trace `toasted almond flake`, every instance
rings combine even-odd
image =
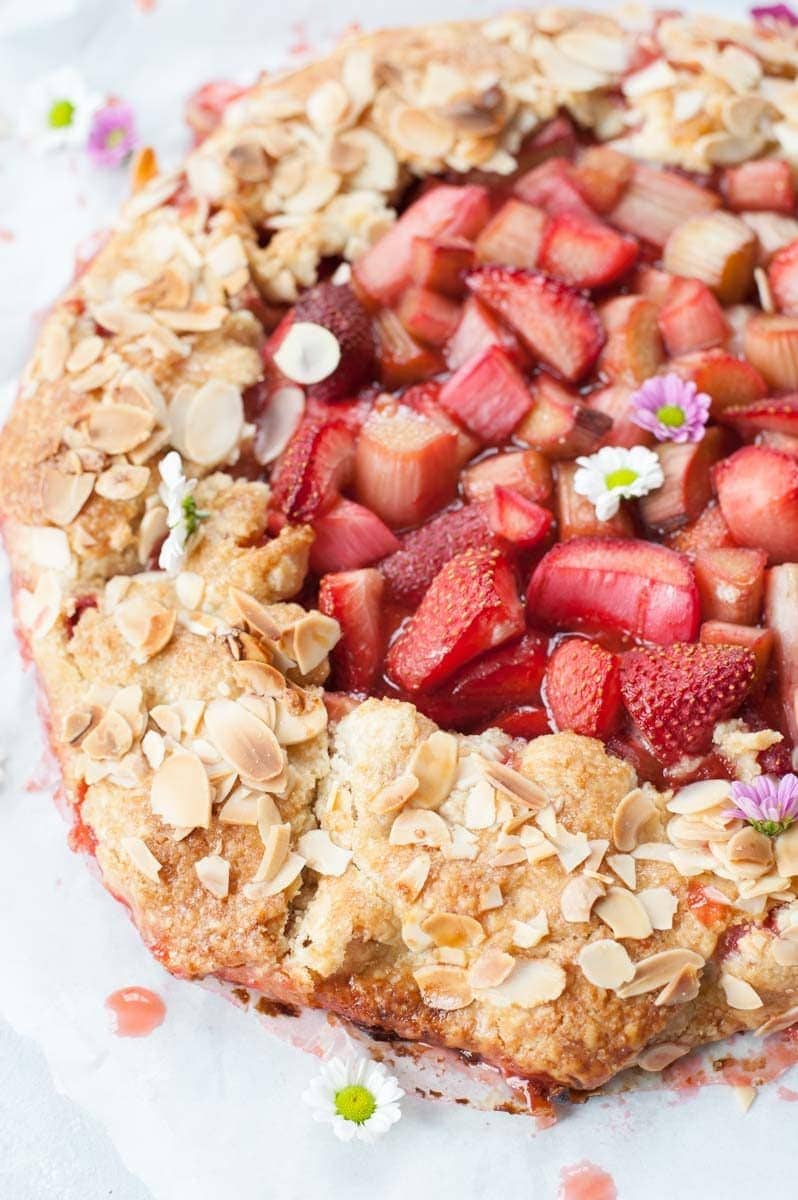
[[[622,798],[615,809],[612,826],[612,839],[617,849],[622,852],[631,852],[641,839],[640,835],[647,824],[657,811],[656,807],[647,792],[640,788],[635,788]]]
[[[83,371],[98,359],[105,346],[104,340],[95,334],[84,338],[76,344],[66,362],[66,370],[73,373]]]
[[[136,498],[145,490],[150,479],[150,470],[145,466],[136,466],[126,463],[116,463],[100,474],[96,482],[95,489],[100,496],[113,501],[127,501]]]
[[[256,821],[260,837],[264,845],[267,843],[272,826],[283,824],[283,819],[273,797],[267,793],[260,793],[254,798],[256,807]]]
[[[647,912],[634,893],[621,888],[611,887],[605,896],[594,904],[595,914],[611,928],[616,938],[643,939],[652,934],[652,926]]]
[[[56,382],[63,372],[67,358],[70,352],[70,339],[68,331],[63,324],[51,321],[46,327],[42,335],[39,347],[39,361],[43,378],[49,382]]]
[[[776,865],[779,875],[788,879],[798,876],[798,824],[793,824],[790,828],[775,839],[775,855]]]
[[[282,631],[270,614],[267,608],[252,596],[238,588],[230,587],[228,594],[229,598],[241,620],[245,623],[249,630],[264,637],[269,641],[279,639]]]
[[[145,661],[155,656],[168,644],[174,631],[176,616],[175,610],[168,609],[151,598],[142,594],[135,594],[117,604],[113,614],[113,620],[122,637],[137,653],[140,658]]]
[[[486,989],[498,987],[509,977],[516,963],[516,959],[511,955],[495,947],[491,947],[484,951],[476,960],[470,970],[469,977],[472,988],[477,989]]]
[[[587,981],[597,987],[614,990],[629,982],[634,976],[635,968],[625,948],[618,942],[611,939],[601,939],[587,943],[580,952],[577,961]]]
[[[299,384],[308,385],[316,383],[330,376],[338,367],[341,357],[340,345],[334,334],[325,327],[312,322],[294,322],[273,357],[277,366],[286,377]]]
[[[615,854],[607,856],[607,864],[621,880],[630,890],[634,890],[636,886],[636,875],[637,873],[636,862],[633,856],[629,854]]]
[[[270,397],[265,413],[259,419],[254,444],[254,453],[258,462],[263,465],[268,465],[281,455],[298,426],[305,409],[305,394],[301,387],[291,385],[287,385],[277,389]]]
[[[242,890],[248,899],[259,900],[277,895],[284,891],[298,879],[305,865],[305,861],[302,856],[290,851],[285,858],[281,867],[271,879],[265,881],[255,880],[245,884]]]
[[[58,529],[47,526],[32,526],[27,528],[26,548],[31,561],[38,566],[53,571],[67,571],[73,563],[68,538],[63,529]]]
[[[652,926],[656,930],[670,930],[673,926],[673,919],[678,906],[678,900],[669,888],[663,886],[644,889],[637,893],[637,898],[646,910]]]
[[[234,384],[218,379],[211,379],[194,393],[186,407],[182,441],[186,456],[194,462],[207,466],[212,466],[225,462],[237,448],[243,430],[244,414],[241,391]]]
[[[343,121],[350,107],[350,98],[343,84],[335,79],[328,79],[317,87],[309,96],[306,103],[306,113],[311,124],[319,131],[325,131],[335,128]]]
[[[666,807],[672,813],[684,815],[693,815],[704,812],[729,803],[731,794],[731,784],[725,780],[703,780],[686,786],[680,789],[671,800],[667,802]]]
[[[567,981],[566,973],[559,964],[547,959],[517,960],[512,971],[501,985],[487,989],[481,993],[481,998],[497,1007],[506,1007],[516,1005],[528,1010],[556,1000],[565,989]]]
[[[307,865],[322,875],[338,877],[344,874],[353,856],[352,852],[335,844],[326,830],[317,829],[308,831],[299,838],[298,849],[301,855],[306,859]]]
[[[240,704],[270,728],[274,727],[276,720],[276,704],[273,697],[264,696],[253,694],[244,694],[238,697],[238,703]]]
[[[264,849],[261,861],[252,882],[259,883],[269,882],[276,877],[286,860],[289,852],[291,833],[291,826],[287,823],[269,825],[264,843]]]
[[[426,917],[420,923],[421,929],[436,945],[462,949],[470,945],[476,945],[483,941],[485,936],[483,928],[480,922],[469,916],[452,912],[439,912]]]
[[[194,572],[186,571],[180,571],[174,580],[175,591],[180,604],[184,607],[191,610],[199,608],[204,594],[205,582],[202,576]]]
[[[671,863],[673,854],[673,848],[668,842],[654,842],[652,843],[643,843],[635,847],[632,853],[632,857],[637,861],[645,861]]]
[[[466,827],[472,830],[478,830],[487,829],[494,825],[496,818],[496,795],[494,789],[487,780],[481,778],[468,792],[465,799],[464,820]]]
[[[658,995],[655,1001],[656,1007],[674,1006],[689,1002],[696,998],[700,990],[700,983],[696,968],[691,965],[686,965],[680,970]]]
[[[445,1011],[453,1011],[468,1007],[472,1003],[474,998],[472,989],[465,971],[459,967],[441,964],[434,964],[418,968],[413,973],[423,1001],[427,1006]]]
[[[798,1005],[795,1005],[781,1014],[770,1018],[761,1025],[755,1031],[756,1035],[762,1037],[785,1030],[798,1023]]]
[[[441,731],[435,731],[415,749],[408,765],[408,770],[418,781],[418,789],[413,799],[414,806],[432,809],[438,808],[448,796],[453,785],[457,769],[458,749],[457,739],[451,734]]]
[[[415,776],[408,773],[405,773],[382,788],[374,797],[369,806],[371,811],[380,815],[395,812],[402,808],[414,795],[418,788],[418,782]]]
[[[100,389],[111,382],[123,364],[122,359],[116,353],[108,353],[105,358],[93,364],[81,373],[71,375],[68,381],[70,390],[79,394],[83,394]]]
[[[575,835],[557,823],[554,836],[551,840],[562,867],[566,873],[570,873],[590,858],[590,844],[585,834],[580,831]]]
[[[738,1106],[743,1114],[747,1113],[756,1098],[757,1090],[754,1086],[748,1085],[734,1085],[732,1089]]]
[[[219,812],[219,821],[225,824],[254,826],[258,824],[258,810],[259,802],[263,797],[243,787],[239,787],[232,792]]]
[[[255,141],[237,143],[228,152],[225,159],[225,164],[239,180],[248,183],[256,183],[264,181],[268,178],[270,171],[267,155],[263,147]]]
[[[649,1072],[659,1072],[665,1069],[678,1059],[689,1053],[691,1046],[676,1042],[664,1042],[643,1051],[638,1058],[637,1065],[643,1070]]]
[[[224,305],[195,304],[190,308],[181,309],[169,308],[158,308],[153,311],[154,319],[176,333],[186,333],[209,332],[220,328],[228,315],[228,310]]]
[[[698,953],[681,947],[657,952],[636,962],[632,979],[616,989],[618,996],[623,999],[639,996],[664,987],[686,966],[692,966],[699,970],[705,965],[704,960]]]
[[[284,765],[284,755],[274,732],[264,723],[241,705],[232,700],[216,699],[209,703],[205,711],[205,726],[211,741],[222,755],[242,776],[259,783],[271,781],[282,772]]]
[[[773,861],[773,847],[771,839],[749,826],[745,826],[734,834],[727,844],[726,851],[729,860],[734,863],[751,863],[763,867],[769,867]]]
[[[62,726],[61,737],[70,744],[78,741],[91,725],[93,720],[93,711],[89,708],[75,708],[66,714]]]
[[[771,944],[771,949],[774,959],[780,966],[791,967],[798,966],[798,939],[784,935],[774,939]]]
[[[78,515],[90,496],[95,483],[95,477],[92,473],[72,474],[65,474],[53,466],[48,466],[42,475],[42,510],[47,519],[60,526],[69,525]]]
[[[211,812],[211,790],[206,771],[200,759],[194,754],[180,749],[166,759],[154,774],[150,792],[150,800],[153,813],[159,816],[169,825],[186,828],[209,828]]]
[[[391,123],[391,138],[414,159],[436,159],[443,158],[449,150],[454,140],[454,130],[450,124],[420,109],[408,106],[395,109]]]
[[[574,923],[589,922],[592,909],[597,900],[605,895],[605,887],[597,880],[581,875],[570,880],[563,889],[560,899],[560,909],[562,917],[565,921]]]
[[[631,40],[621,36],[616,37],[603,34],[591,27],[578,25],[560,34],[555,40],[560,51],[577,62],[597,70],[623,74],[628,69],[631,52]]]
[[[349,188],[389,192],[393,191],[399,181],[399,165],[395,154],[385,141],[371,130],[363,128],[349,131],[341,137],[349,144],[361,150],[364,158],[363,164],[349,177]]]
[[[304,743],[319,735],[326,729],[328,721],[327,709],[320,696],[305,695],[306,705],[301,712],[297,712],[282,699],[276,700],[276,715],[275,732],[281,745],[288,746]]]
[[[542,909],[536,915],[527,921],[513,920],[512,924],[513,936],[513,944],[517,947],[523,949],[530,949],[540,944],[549,934],[549,927],[546,911]]]
[[[764,1006],[758,993],[748,982],[727,972],[722,972],[720,976],[720,985],[723,990],[727,1004],[732,1008],[743,1011],[754,1010]]]
[[[146,440],[152,432],[155,424],[155,417],[152,412],[144,408],[127,404],[117,403],[98,405],[92,409],[87,422],[87,432],[91,446],[110,454],[122,454],[133,449]]]
[[[389,843],[396,846],[407,845],[423,845],[440,848],[450,845],[451,836],[445,822],[435,811],[406,808],[394,819],[389,836]]]
[[[585,873],[593,873],[598,872],[602,864],[604,857],[609,846],[609,840],[605,839],[589,839],[590,852],[589,857],[585,860],[584,869]]]
[[[129,724],[122,715],[109,709],[91,731],[83,740],[82,751],[95,760],[119,759],[130,750],[133,740],[133,735]]]
[[[504,897],[502,893],[501,888],[498,884],[491,884],[481,890],[478,899],[478,912],[481,913],[498,909],[504,906]]]
[[[244,660],[233,664],[233,671],[239,683],[258,695],[274,697],[282,696],[286,689],[286,682],[284,676],[275,668],[269,664],[255,661]]]
[[[479,764],[486,778],[497,788],[511,799],[524,805],[534,812],[539,812],[549,804],[548,798],[541,788],[522,774],[504,764],[480,757]]]
[[[137,836],[124,836],[120,842],[121,848],[139,872],[154,883],[159,882],[159,875],[162,865],[151,852],[142,838]]]
[[[223,899],[227,897],[229,890],[230,864],[227,860],[218,854],[210,854],[194,862],[194,869],[201,884],[214,896],[219,899]]]
[[[155,505],[144,513],[140,524],[137,548],[138,561],[143,565],[148,565],[156,549],[168,534],[167,517],[167,509],[161,505]]]
[[[421,853],[414,857],[408,865],[397,877],[395,883],[396,889],[405,901],[410,903],[414,902],[422,892],[427,881],[431,865],[429,854]]]
[[[23,588],[19,589],[16,601],[19,619],[31,640],[35,641],[47,635],[53,627],[61,612],[62,598],[61,586],[54,571],[45,570],[40,575],[34,591]]]
[[[291,628],[292,655],[302,675],[307,675],[323,662],[340,639],[341,629],[338,621],[315,611],[311,611]]]
[[[163,763],[165,756],[165,745],[163,737],[154,730],[149,730],[144,735],[142,739],[142,751],[148,763],[153,770],[157,770]]]
[[[428,935],[424,934],[417,922],[410,920],[406,920],[402,922],[401,933],[402,940],[409,950],[415,953],[421,953],[430,949],[433,945],[432,939]]]

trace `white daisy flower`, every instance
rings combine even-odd
[[[622,499],[642,497],[663,485],[664,477],[660,462],[656,454],[646,447],[639,445],[629,448],[607,446],[590,456],[576,458],[578,468],[574,477],[574,490],[580,495],[587,497],[595,507],[597,517],[601,520],[608,520],[617,513]]]
[[[176,451],[170,451],[161,462],[159,468],[162,481],[159,491],[160,497],[167,509],[167,523],[169,533],[161,548],[159,556],[159,567],[172,575],[177,574],[183,567],[189,541],[197,532],[201,520],[209,515],[198,510],[193,492],[197,480],[187,480],[184,474],[181,457]]]
[[[102,97],[88,89],[82,77],[73,67],[62,67],[31,82],[25,90],[19,116],[19,130],[22,137],[29,141],[35,150],[46,151],[69,147],[85,147],[93,114],[102,104]]]
[[[357,1052],[344,1057],[333,1057],[323,1065],[320,1073],[303,1093],[303,1099],[313,1110],[314,1121],[330,1123],[337,1137],[343,1141],[359,1140],[371,1143],[401,1118],[400,1100],[404,1094],[394,1077],[381,1065]]]

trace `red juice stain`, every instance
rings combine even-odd
[[[571,1167],[566,1167],[561,1170],[561,1184],[557,1200],[617,1200],[617,1192],[614,1182],[609,1174],[595,1165],[586,1161]]]
[[[148,989],[139,987],[129,987],[115,991],[106,998],[105,1007],[112,1014],[114,1021],[114,1032],[121,1037],[140,1037],[148,1035],[164,1021],[166,1013],[165,1004],[158,995]]]
[[[777,1093],[780,1099],[790,1102],[794,1102],[798,1101],[798,1092],[795,1091],[785,1086],[780,1086]]]

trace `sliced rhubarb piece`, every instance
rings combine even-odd
[[[339,343],[341,359],[337,367],[328,377],[306,387],[308,397],[328,404],[354,397],[362,386],[373,378],[375,362],[375,337],[371,321],[368,314],[350,286],[327,283],[317,285],[302,293],[293,311],[293,321],[318,324],[329,330]]]
[[[703,623],[700,630],[699,641],[704,644],[741,646],[752,653],[757,664],[752,684],[752,691],[764,682],[774,647],[774,634],[771,629],[755,626],[742,625],[716,620],[710,620]]]
[[[386,309],[375,317],[375,331],[377,339],[379,377],[384,386],[392,390],[422,381],[440,372],[444,365],[438,352],[429,346],[424,346],[410,335],[394,312]]]
[[[385,639],[382,622],[384,578],[374,567],[325,575],[320,582],[318,607],[321,612],[337,620],[341,628],[341,637],[330,656],[335,687],[343,691],[365,693],[372,689],[379,676],[385,648]]]
[[[533,405],[516,430],[516,439],[526,443],[542,452],[550,459],[563,459],[591,453],[612,427],[612,417],[582,404],[577,396],[544,372],[535,379],[532,386]]]
[[[715,479],[720,507],[733,537],[740,545],[764,549],[772,562],[798,561],[798,462],[790,456],[765,446],[745,446],[715,466]]]
[[[411,287],[405,290],[397,309],[398,316],[405,328],[413,338],[427,345],[442,346],[449,340],[456,330],[461,318],[461,306],[453,300],[429,289],[418,287]]]
[[[438,381],[427,381],[426,383],[414,385],[402,394],[402,402],[432,422],[440,429],[455,436],[456,441],[455,458],[459,470],[481,449],[481,442],[439,405],[439,397],[441,385]]]
[[[661,534],[670,532],[697,519],[709,502],[713,493],[711,469],[727,450],[728,442],[724,431],[718,428],[708,428],[700,442],[674,443],[662,443],[654,447],[664,474],[664,484],[639,500],[639,510],[645,526]]]
[[[744,347],[746,357],[761,373],[768,385],[777,390],[785,391],[798,390],[798,317],[762,315],[751,318],[746,325],[744,333]]]
[[[658,321],[667,352],[672,358],[726,344],[730,335],[730,329],[722,310],[716,298],[705,284],[697,280],[677,279],[670,289],[665,302],[659,313]]]
[[[414,237],[412,244],[410,273],[415,285],[455,298],[461,297],[465,291],[465,274],[474,265],[475,257],[474,248],[470,242],[461,238]]]
[[[617,296],[600,306],[599,312],[606,334],[606,341],[599,360],[598,368],[603,377],[613,382],[639,385],[656,373],[664,359],[663,343],[657,319],[658,313],[657,306],[642,295]]]
[[[578,494],[573,485],[577,467],[575,463],[566,462],[557,464],[556,479],[555,504],[559,539],[564,542],[576,538],[606,538],[633,537],[635,533],[634,522],[628,509],[622,505],[613,517],[605,521],[598,519],[593,503],[584,496]]]
[[[767,395],[767,386],[761,374],[747,361],[722,349],[714,349],[683,356],[669,363],[669,370],[695,383],[698,391],[709,395],[712,401],[711,415],[717,419],[730,407],[753,404]]]
[[[475,243],[476,259],[482,263],[490,263],[527,268],[536,267],[544,228],[548,218],[543,210],[512,197],[501,208],[481,232]]]
[[[399,549],[400,544],[394,533],[368,508],[342,497],[325,513],[315,519],[313,526],[315,537],[310,556],[311,568],[316,575],[352,570],[370,565]]]
[[[617,725],[622,711],[620,684],[620,671],[617,657],[597,644],[583,638],[568,638],[557,646],[548,662],[545,679],[546,699],[557,731],[569,731],[589,737],[607,738]]]
[[[798,743],[798,564],[787,563],[775,567],[767,573],[765,603],[766,624],[774,634],[775,660],[778,674],[779,688],[788,728],[793,744]]]
[[[634,294],[639,294],[654,304],[659,310],[665,302],[669,291],[675,281],[675,277],[664,271],[644,263],[637,268],[630,281],[630,291]]]
[[[627,711],[661,762],[671,764],[688,754],[701,753],[709,748],[715,724],[733,715],[741,705],[752,686],[756,665],[753,654],[740,646],[703,644],[678,644],[652,649],[631,650],[621,657],[621,692]]]
[[[740,219],[725,211],[718,211],[710,214],[694,217],[679,225],[671,234],[664,249],[663,264],[666,270],[676,275],[697,279],[706,284],[721,302],[727,304],[742,301],[751,292],[757,255],[756,237],[748,226]]]
[[[392,304],[410,280],[413,242],[418,235],[435,238],[472,237],[483,227],[489,216],[489,197],[486,189],[475,185],[458,186],[442,185],[427,191],[407,209],[392,228],[355,263],[354,270],[356,285],[372,300],[385,305]]]
[[[765,430],[758,436],[757,440],[759,444],[781,451],[794,457],[798,457],[798,436],[791,436],[783,433],[767,430]]]
[[[546,663],[547,635],[530,631],[516,641],[491,651],[464,668],[446,685],[446,694],[452,703],[470,714],[483,715],[494,713],[503,708],[538,701]]]
[[[673,230],[690,217],[710,212],[719,207],[720,199],[716,194],[691,182],[682,176],[670,171],[658,169],[641,164],[635,164],[633,174],[619,202],[608,215],[611,222],[619,228],[658,247],[664,247]]]
[[[567,113],[561,111],[553,118],[542,126],[537,128],[533,134],[524,139],[517,157],[519,163],[526,171],[553,157],[567,161],[573,154],[577,144],[577,133],[575,125]]]
[[[757,159],[724,170],[721,180],[721,191],[729,208],[736,211],[772,211],[790,215],[795,212],[796,199],[792,165],[784,160],[774,159]]]
[[[417,529],[402,535],[400,547],[378,565],[387,583],[391,596],[398,603],[414,609],[419,604],[433,579],[450,559],[466,550],[491,548],[496,544],[488,523],[486,508],[481,504],[469,504],[460,508],[445,511]]]
[[[633,175],[634,161],[627,156],[605,145],[588,146],[580,155],[577,164],[573,169],[573,177],[580,191],[594,210],[601,214],[609,213],[619,202]]]
[[[697,553],[693,563],[701,600],[703,619],[743,625],[756,625],[761,612],[764,589],[764,578],[767,555],[761,550],[740,547],[734,548],[704,550]]]
[[[771,260],[768,270],[768,279],[773,299],[779,311],[787,316],[798,316],[798,240],[779,250]]]
[[[648,431],[642,429],[632,421],[634,409],[630,401],[635,389],[627,384],[616,384],[593,392],[586,398],[589,407],[607,415],[612,419],[612,424],[604,436],[601,444],[630,448],[636,445],[652,445],[655,437]]]
[[[543,706],[535,705],[524,705],[507,709],[493,715],[486,723],[485,728],[498,728],[512,738],[522,738],[529,741],[552,732],[547,712]]]
[[[564,158],[554,157],[534,168],[516,180],[513,190],[519,198],[529,204],[539,207],[551,215],[555,215],[567,212],[577,213],[588,217],[595,214],[585,200],[577,185],[571,163]]]
[[[523,368],[529,357],[513,333],[473,296],[469,296],[463,308],[461,320],[445,352],[447,363],[451,370],[455,371],[479,352],[494,347],[505,350],[516,365]]]
[[[720,419],[731,426],[744,437],[750,437],[764,431],[768,431],[798,437],[798,393],[773,399],[764,399],[744,406],[727,408],[721,415]]]
[[[536,450],[501,452],[482,459],[467,468],[462,477],[462,485],[465,494],[471,502],[489,501],[497,485],[511,488],[532,501],[545,504],[551,496],[553,486],[551,468],[549,460]]]
[[[668,535],[667,542],[670,547],[692,558],[702,550],[735,546],[734,540],[717,502],[711,501],[695,521]]]
[[[637,258],[638,246],[637,242],[616,232],[593,216],[586,217],[573,213],[563,213],[551,219],[543,235],[539,256],[539,267],[548,274],[579,288],[604,287],[619,280],[630,271]]]
[[[693,641],[697,635],[700,612],[699,596],[692,567],[687,559],[660,545],[633,539],[577,539],[554,546],[537,565],[530,582],[527,599],[531,618],[565,629],[582,626],[600,630],[608,628],[625,632],[648,642],[668,644],[674,641]]]
[[[773,212],[746,212],[739,215],[758,237],[758,265],[767,267],[775,254],[780,250],[798,239],[798,221],[792,216],[786,216]]]
[[[596,361],[604,340],[603,330],[595,308],[585,297],[567,285],[537,272],[499,267],[486,267],[472,271],[467,280],[469,288],[513,328],[535,355],[569,381],[575,382],[582,378]]]
[[[328,422],[306,417],[299,425],[276,464],[271,477],[271,507],[294,522],[310,521],[330,507],[337,498],[342,487],[350,480],[353,468],[355,439],[352,430],[344,421],[336,419]]]
[[[385,661],[389,676],[410,693],[436,688],[467,662],[520,634],[524,627],[524,611],[519,599],[514,571],[508,559],[497,550],[468,550],[448,562],[433,581],[416,611],[391,645]]]
[[[388,405],[374,411],[365,424],[358,440],[355,454],[354,485],[356,498],[366,505],[391,527],[398,528],[419,524],[433,513],[451,503],[455,496],[458,474],[455,433],[445,431],[405,405]]]
[[[489,523],[494,533],[499,537],[522,549],[531,549],[543,543],[548,536],[553,522],[553,515],[549,510],[528,499],[513,489],[497,486],[488,507]]]
[[[525,380],[506,352],[498,347],[489,347],[465,362],[442,386],[439,401],[442,407],[488,444],[495,444],[506,440],[532,404],[532,396]]]

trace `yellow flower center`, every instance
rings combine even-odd
[[[376,1100],[370,1091],[361,1085],[350,1085],[338,1091],[335,1095],[334,1101],[336,1112],[346,1120],[359,1124],[365,1123],[373,1114],[376,1108]]]
[[[669,404],[663,406],[657,410],[657,417],[660,422],[668,427],[677,428],[684,424],[685,416],[684,411],[679,405]]]
[[[621,467],[609,473],[605,476],[605,484],[608,490],[612,490],[619,489],[632,484],[638,479],[638,473],[629,467]]]
[[[69,127],[72,123],[75,111],[74,105],[67,99],[61,99],[53,102],[48,113],[47,121],[50,127],[54,129],[60,129]]]

